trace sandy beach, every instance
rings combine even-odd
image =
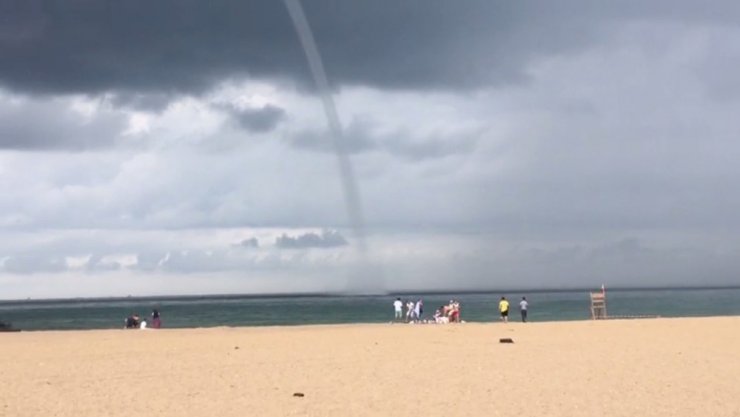
[[[410,415],[427,416],[740,416],[740,317],[531,323],[439,325],[362,325],[164,330],[29,332],[0,334],[0,415],[5,416],[372,416]],[[514,344],[497,343],[503,337],[513,338]]]

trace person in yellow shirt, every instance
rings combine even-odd
[[[506,297],[501,297],[501,299],[499,303],[499,309],[501,320],[506,323],[508,320],[509,307],[509,303],[506,299]]]

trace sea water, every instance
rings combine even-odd
[[[160,310],[164,328],[180,328],[226,326],[258,326],[357,323],[387,323],[393,320],[393,301],[399,296],[403,301],[424,299],[424,317],[430,318],[438,307],[454,299],[461,303],[462,320],[473,322],[484,322],[498,320],[497,305],[501,296],[506,296],[511,302],[511,320],[518,320],[518,301],[525,295],[529,303],[529,321],[552,321],[581,320],[590,318],[590,300],[587,290],[564,291],[514,291],[449,294],[407,294],[376,296],[335,296],[323,295],[301,296],[231,296],[161,297],[102,299],[0,301],[0,321],[13,323],[13,327],[28,330],[96,329],[122,328],[126,316],[136,313],[147,319],[154,308]],[[609,316],[652,316],[671,317],[740,315],[740,288],[728,289],[687,289],[609,290],[607,307]]]

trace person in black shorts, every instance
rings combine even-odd
[[[499,303],[499,310],[502,322],[508,322],[509,304],[509,303],[506,299],[506,297],[501,297],[501,299]]]

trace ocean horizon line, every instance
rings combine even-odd
[[[352,298],[394,296],[426,295],[437,296],[441,295],[494,294],[522,293],[526,294],[588,292],[599,291],[601,287],[544,288],[449,289],[417,290],[407,290],[389,291],[382,293],[375,293],[361,294],[337,291],[333,292],[326,291],[322,292],[230,293],[176,294],[163,294],[112,296],[46,298],[0,299],[0,304],[7,305],[30,303],[38,304],[53,303],[65,303],[111,301],[187,300],[211,299],[216,300],[244,299],[325,298]],[[710,285],[706,286],[649,286],[645,287],[625,286],[606,287],[607,291],[614,292],[653,291],[685,291],[718,290],[740,290],[740,285]]]

